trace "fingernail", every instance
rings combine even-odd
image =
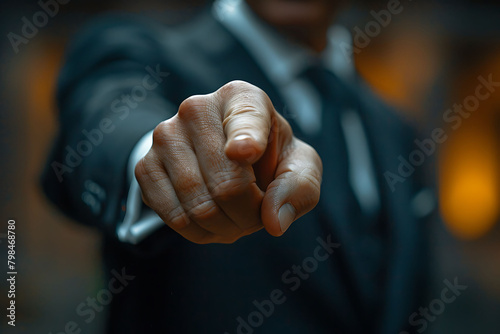
[[[250,135],[246,134],[239,134],[241,135],[237,135],[234,139],[236,141],[240,141],[248,139],[252,139],[252,137]]]
[[[279,209],[279,213],[278,215],[281,231],[284,233],[289,227],[294,220],[296,215],[296,212],[294,208],[290,203],[286,203]]]

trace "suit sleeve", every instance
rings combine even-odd
[[[162,121],[172,116],[176,110],[166,97],[164,93],[175,88],[174,75],[169,72],[162,46],[162,30],[147,24],[118,18],[101,20],[87,29],[78,37],[70,48],[58,82],[57,99],[59,114],[60,130],[42,176],[42,186],[49,199],[70,217],[84,224],[95,227],[115,236],[117,222],[122,220],[126,211],[126,200],[130,182],[127,177],[127,169],[130,153],[140,139]]]

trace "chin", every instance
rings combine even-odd
[[[305,28],[314,26],[319,24],[323,25],[330,24],[339,6],[339,1],[317,0],[247,0],[247,2],[259,16],[272,25],[282,27],[296,28],[303,27]]]

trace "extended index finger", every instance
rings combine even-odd
[[[267,94],[259,88],[243,81],[233,81],[221,87],[218,91],[214,93],[214,98],[219,101],[220,111],[223,118],[223,128],[227,139],[225,147],[225,152],[228,158],[235,161],[249,165],[257,162],[264,153],[268,144],[269,133],[271,128],[274,108]]]

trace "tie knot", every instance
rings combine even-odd
[[[310,82],[320,95],[324,103],[331,104],[337,108],[344,109],[350,107],[352,107],[356,100],[352,93],[348,88],[346,84],[341,81],[332,71],[320,64],[318,64],[307,68],[304,72],[304,77]]]

